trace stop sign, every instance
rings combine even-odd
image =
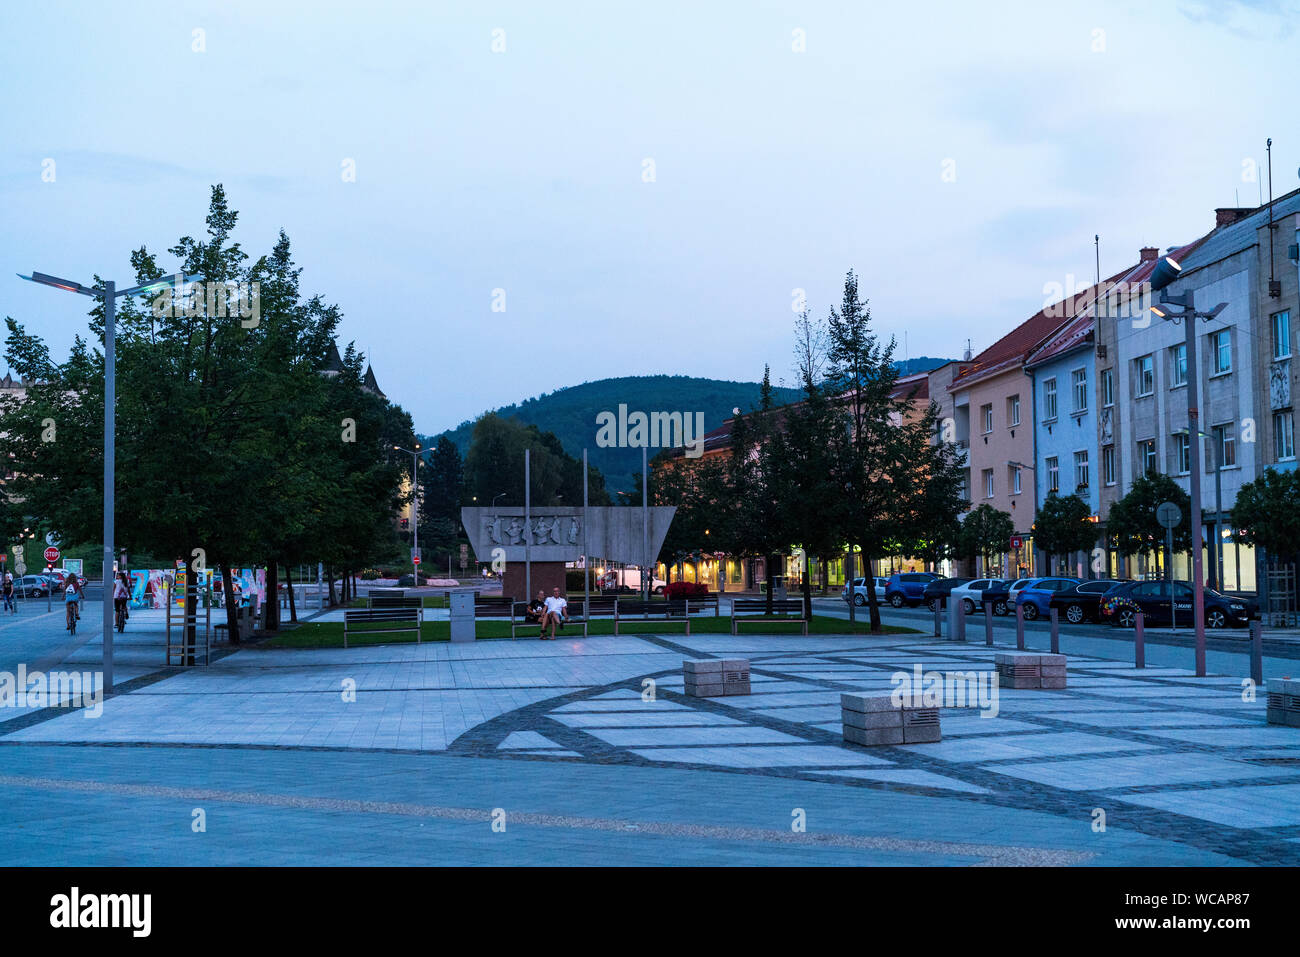
[[[51,564],[58,560],[61,554],[58,548],[52,546],[45,549],[43,554],[46,562]]]

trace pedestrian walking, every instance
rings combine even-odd
[[[14,584],[12,572],[5,571],[3,582],[0,586],[0,592],[3,596],[3,606],[4,610],[16,614],[17,610],[16,603],[14,599]]]

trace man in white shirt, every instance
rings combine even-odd
[[[567,600],[560,595],[560,587],[554,586],[552,595],[545,600],[546,615],[543,621],[543,631],[549,622],[551,630],[550,639],[554,641],[556,626],[562,626],[563,620],[567,618]],[[547,636],[543,635],[541,640],[546,640]]]

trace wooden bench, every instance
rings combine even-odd
[[[707,593],[709,594],[694,595],[671,599],[672,601],[687,602],[692,613],[705,611],[712,607],[715,617],[720,617],[720,605],[718,593]]]
[[[481,596],[475,593],[474,606],[475,617],[493,618],[502,617],[512,617],[512,610],[515,603],[513,599],[507,596]]]
[[[633,619],[648,622],[680,622],[685,624],[685,635],[690,636],[690,623],[685,600],[672,600],[650,601],[634,599],[615,599],[614,632],[616,636],[620,634],[620,621]]]
[[[618,599],[597,597],[588,599],[588,613],[584,616],[580,599],[569,600],[566,610],[574,610],[564,622],[564,626],[581,624],[584,637],[588,636],[588,627],[590,619],[599,615],[614,615],[617,619],[617,607]],[[540,623],[524,620],[529,602],[513,602],[511,617],[511,637],[515,639],[518,630],[536,627],[540,628]]]
[[[802,634],[806,636],[808,632],[808,620],[804,614],[804,604],[802,599],[773,599],[771,603],[772,615],[768,614],[768,599],[745,599],[737,598],[732,601],[731,633],[736,636],[738,624],[756,622],[777,622],[798,623],[802,624]]]
[[[421,640],[422,612],[417,608],[399,607],[401,608],[382,608],[352,609],[344,611],[344,647],[348,648],[348,638],[350,631],[360,634],[383,633],[415,632],[418,644]]]
[[[372,595],[368,595],[368,602],[367,607],[371,609],[412,608],[423,609],[423,599],[419,597],[392,597],[384,595]]]

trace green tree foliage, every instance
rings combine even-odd
[[[357,570],[396,547],[392,519],[400,498],[401,472],[391,446],[412,436],[410,416],[361,385],[362,360],[350,346],[344,371],[332,378],[319,374],[339,319],[338,308],[301,296],[288,238],[282,231],[271,252],[252,263],[232,236],[238,219],[219,184],[212,189],[203,238],[183,237],[167,252],[176,264],[165,270],[144,246],[129,255],[136,284],[150,282],[180,270],[201,284],[202,309],[193,298],[118,299],[116,318],[117,428],[117,544],[134,554],[176,557],[194,568],[234,569],[251,564],[266,565],[272,596],[279,566],[310,558]],[[23,400],[6,400],[0,451],[16,473],[7,489],[31,517],[60,532],[67,544],[99,541],[102,517],[104,355],[86,344],[103,339],[104,307],[97,299],[91,312],[89,340],[77,335],[67,361],[53,362],[44,344],[7,318],[6,361],[31,384]],[[244,317],[212,289],[219,283],[242,283],[250,301],[253,282],[259,290],[253,317]],[[223,574],[232,636],[235,612],[230,574]],[[275,627],[278,602],[269,602],[267,625]]]
[[[583,493],[581,459],[566,454],[555,434],[489,412],[475,423],[470,446],[464,460],[464,491],[467,496],[476,496],[479,503],[488,504],[501,493],[507,493],[499,499],[498,505],[518,507],[524,505],[524,449],[530,450],[531,500],[533,506],[581,506]],[[592,467],[589,471],[589,501],[591,505],[607,505],[609,501],[603,477]]]
[[[1087,503],[1075,494],[1061,496],[1051,491],[1038,511],[1033,525],[1034,542],[1047,556],[1064,558],[1076,552],[1092,550],[1098,538],[1098,528],[1090,519],[1091,511]]]
[[[1171,501],[1179,507],[1183,520],[1173,530],[1173,548],[1177,551],[1188,551],[1191,546],[1190,511],[1190,497],[1173,479],[1164,474],[1154,473],[1135,479],[1127,494],[1112,505],[1108,514],[1106,533],[1113,548],[1123,555],[1130,556],[1143,552],[1162,549],[1166,539],[1166,529],[1157,521],[1156,512],[1162,502]]]
[[[1268,467],[1259,478],[1243,485],[1239,491],[1231,514],[1235,540],[1264,549],[1272,556],[1293,556],[1300,551],[1300,473],[1293,470],[1283,472]]]
[[[958,554],[970,558],[980,556],[988,567],[993,557],[1004,553],[1008,550],[1011,537],[1015,534],[1015,523],[1008,514],[987,504],[981,504],[970,511],[962,523],[957,545]]]

